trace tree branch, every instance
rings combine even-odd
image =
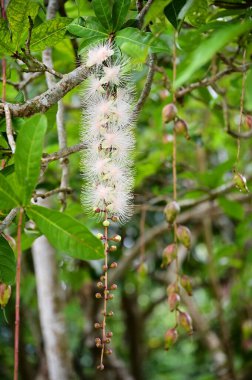
[[[68,156],[71,154],[78,152],[84,149],[86,149],[86,144],[84,143],[80,143],[75,145],[74,145],[60,150],[51,154],[44,154],[42,160],[42,165],[46,164],[50,162],[55,161]]]
[[[155,70],[155,54],[152,54],[152,52],[149,56],[149,69],[144,87],[139,98],[134,110],[135,114],[139,113],[139,112],[143,106],[150,92]]]
[[[0,222],[0,233],[1,233],[10,225],[12,221],[15,217],[17,215],[18,209],[18,208],[14,208],[14,210],[13,208],[5,218],[4,220]]]
[[[22,104],[15,104],[7,103],[9,107],[11,113],[13,117],[29,117],[37,113],[42,112],[46,112],[49,108],[55,104],[66,94],[71,90],[81,83],[88,75],[88,71],[85,66],[80,66],[71,72],[64,75],[62,79],[54,85],[54,86],[43,93],[26,102]],[[0,116],[4,114],[4,108],[3,104],[0,104]]]

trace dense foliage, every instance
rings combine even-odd
[[[250,183],[252,176],[250,140],[252,136],[252,72],[251,65],[252,43],[251,1],[239,0],[218,1],[198,0],[91,0],[67,1],[11,0],[5,2],[0,21],[0,55],[2,62],[0,117],[0,152],[1,156],[0,195],[1,222],[0,227],[0,283],[12,286],[12,294],[0,317],[0,379],[12,380],[14,363],[15,298],[16,259],[22,251],[20,325],[20,352],[19,379],[54,379],[48,375],[48,348],[45,343],[46,326],[41,321],[41,316],[48,308],[48,304],[38,305],[37,290],[41,284],[34,266],[36,250],[34,241],[44,234],[54,250],[50,260],[57,269],[52,282],[48,287],[49,296],[55,294],[54,312],[65,320],[63,334],[67,342],[61,349],[70,359],[71,373],[66,379],[179,380],[190,378],[197,380],[250,380],[252,370],[251,357],[252,343],[251,258],[252,250],[251,229],[252,225]],[[96,369],[99,352],[95,347],[93,326],[100,310],[100,301],[95,299],[96,285],[102,273],[103,244],[95,235],[102,231],[102,225],[85,213],[80,201],[83,180],[80,167],[81,151],[86,148],[85,141],[80,143],[82,83],[89,75],[88,69],[81,64],[81,57],[89,47],[108,40],[131,61],[131,73],[137,89],[136,102],[135,160],[134,215],[126,225],[112,224],[111,232],[122,236],[122,244],[109,256],[119,264],[111,273],[111,279],[118,287],[111,305],[114,315],[107,323],[113,334],[112,355],[108,356],[105,371],[99,374]],[[175,267],[162,268],[162,252],[167,245],[173,242],[173,234],[164,217],[165,206],[174,196],[174,182],[172,163],[174,156],[173,123],[164,123],[163,108],[172,102],[176,103],[178,116],[186,129],[179,130],[176,138],[177,202],[181,208],[177,221],[191,229],[192,245],[189,253],[180,246],[178,255],[180,271],[190,277],[194,295],[182,294],[181,309],[192,316],[194,334],[190,337],[179,327],[179,340],[168,352],[164,350],[164,334],[174,323],[174,313],[170,312],[167,303],[167,287],[174,279]]]

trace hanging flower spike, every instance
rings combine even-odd
[[[109,255],[114,254],[117,250],[115,243],[120,243],[121,239],[119,235],[109,237],[109,228],[111,221],[125,223],[133,213],[132,200],[133,175],[131,153],[134,146],[134,138],[132,132],[132,126],[135,120],[134,109],[134,97],[129,75],[130,66],[128,60],[115,58],[115,49],[109,44],[95,46],[87,51],[85,62],[86,66],[91,68],[91,75],[86,81],[82,96],[83,100],[83,125],[81,137],[87,148],[83,154],[82,162],[83,168],[83,175],[85,182],[81,200],[85,210],[93,214],[98,220],[102,221],[103,231],[96,236],[104,243],[104,255],[103,274],[97,284],[98,291],[94,297],[103,300],[102,322],[96,322],[94,328],[101,331],[100,336],[95,339],[96,346],[101,350],[100,363],[97,367],[100,371],[104,369],[104,355],[110,355],[113,351],[108,347],[113,333],[107,331],[107,317],[113,317],[113,312],[107,310],[108,302],[114,298],[113,292],[118,288],[116,284],[108,285],[108,272],[118,267],[116,262],[109,263]]]

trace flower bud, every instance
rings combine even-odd
[[[105,280],[105,276],[103,274],[101,277],[100,275],[100,280],[103,281]]]
[[[175,258],[176,260],[177,254],[177,245],[174,243],[170,244],[163,250],[163,252],[161,268],[164,268],[171,264],[171,263]]]
[[[120,219],[116,216],[112,216],[111,219],[113,222],[118,222],[119,220]]]
[[[116,242],[121,242],[121,236],[119,235],[117,235],[115,236],[110,240],[112,240]]]
[[[104,288],[104,284],[102,282],[98,282],[97,285],[97,286],[99,289],[103,289]]]
[[[168,123],[175,119],[176,115],[177,115],[177,110],[176,106],[172,103],[165,105],[164,108],[162,110],[162,118],[164,123]]]
[[[107,355],[111,355],[113,351],[111,350],[113,349],[107,349],[103,352]]]
[[[179,294],[175,293],[171,293],[168,297],[168,302],[170,311],[172,312],[178,307],[180,302],[180,298]]]
[[[167,222],[172,225],[175,220],[180,211],[180,207],[178,203],[175,201],[173,201],[169,203],[165,206],[164,212]]]
[[[109,220],[104,220],[103,223],[104,228],[105,227],[109,227],[110,223]]]
[[[170,284],[167,288],[167,294],[168,296],[173,293],[178,293],[179,295],[179,288],[177,283],[172,283],[174,284]]]
[[[107,314],[107,316],[112,317],[114,316],[114,312],[113,311],[109,311]]]
[[[180,242],[188,249],[192,248],[191,247],[191,241],[192,239],[190,229],[185,226],[180,225],[180,226],[177,227],[176,232],[177,237]]]
[[[175,344],[178,338],[178,333],[176,329],[177,328],[169,328],[165,334],[165,349],[168,350]]]
[[[112,284],[110,288],[110,290],[116,290],[117,289],[117,285],[116,284]]]
[[[7,304],[10,298],[11,294],[11,286],[3,283],[0,283],[0,305],[1,307],[5,307]]]
[[[179,324],[190,336],[193,333],[192,320],[189,314],[188,313],[179,311],[179,319],[178,317]]]
[[[109,252],[115,252],[117,250],[117,246],[113,245],[109,247]]]
[[[95,341],[96,347],[98,348],[102,347],[101,339],[100,338],[96,338]]]
[[[242,192],[249,192],[247,185],[247,182],[245,176],[244,176],[240,173],[239,172],[235,172],[233,177],[233,181],[236,188],[237,188]]]
[[[101,324],[97,322],[97,323],[94,324],[94,328],[97,329],[103,328],[102,327],[102,325]]]
[[[180,283],[181,285],[185,290],[189,296],[192,296],[192,285],[190,280],[188,276],[184,275],[183,274],[180,278]]]
[[[96,213],[100,213],[101,212],[100,208],[94,208],[94,212]]]
[[[112,269],[117,268],[117,263],[116,262],[112,262],[110,265],[111,270]]]
[[[113,333],[110,331],[106,333],[106,336],[110,338],[113,336]]]
[[[106,298],[107,300],[111,300],[115,297],[114,296],[113,294],[109,294]]]
[[[107,265],[103,265],[102,267],[104,272],[106,272],[108,270],[108,266]]]
[[[177,135],[184,135],[187,140],[191,139],[190,138],[188,131],[188,127],[186,122],[182,119],[179,119],[175,122],[174,126],[174,130]]]
[[[95,296],[97,299],[101,299],[102,297],[101,293],[96,293]]]
[[[106,337],[104,341],[104,343],[109,344],[111,343],[111,339],[108,337]]]
[[[103,234],[99,233],[98,234],[97,232],[96,237],[101,240],[103,239]]]

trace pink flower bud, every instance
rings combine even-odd
[[[172,312],[178,307],[180,302],[180,298],[179,294],[175,293],[171,293],[168,297],[168,302],[171,313]]]
[[[189,314],[188,313],[179,311],[179,324],[190,336],[193,333],[192,320]]]
[[[163,254],[161,267],[164,268],[171,264],[171,263],[175,258],[176,260],[177,254],[177,245],[173,243],[171,244],[170,244],[164,249]]]
[[[179,119],[175,122],[174,127],[174,131],[179,135],[184,135],[187,140],[191,139],[190,138],[188,131],[188,127],[186,122],[184,120],[180,119]]]
[[[172,103],[165,105],[162,111],[162,118],[164,123],[168,123],[175,119],[175,118],[177,114],[177,110],[176,106]]]
[[[168,350],[175,344],[178,338],[178,333],[176,329],[174,328],[169,328],[165,334],[165,349]]]
[[[175,220],[180,211],[180,207],[178,203],[175,201],[173,201],[169,203],[165,206],[164,212],[167,222],[172,225]]]
[[[191,233],[189,229],[185,226],[180,225],[180,226],[177,227],[176,234],[179,241],[188,249],[192,248],[191,247]]]

